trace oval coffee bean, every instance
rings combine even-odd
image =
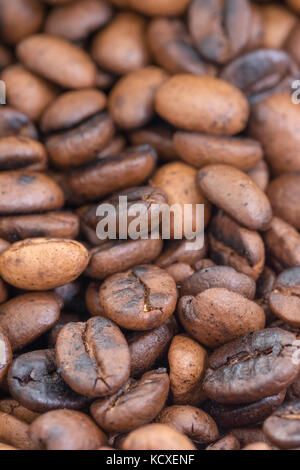
[[[158,370],[148,372],[138,381],[131,380],[126,384],[116,393],[110,397],[95,401],[91,407],[91,414],[100,427],[109,433],[113,432],[122,433],[129,432],[151,422],[156,417],[163,407],[167,398],[169,390],[169,378],[165,369],[156,369]]]
[[[0,108],[0,137],[18,136],[30,137],[28,138],[36,139],[38,138],[38,134],[37,130],[32,122],[29,117],[17,110],[7,105]]]
[[[272,211],[270,203],[267,197],[260,189],[246,174],[235,168],[225,165],[210,165],[201,169],[198,176],[198,185],[208,200],[226,212],[238,222],[252,230],[265,230],[268,228],[272,218]]]
[[[248,333],[263,329],[265,325],[265,314],[261,307],[241,295],[223,288],[211,288],[199,294],[194,297],[190,296],[182,297],[179,302],[178,309],[180,322],[188,333],[200,343],[212,348],[215,348]]]
[[[91,398],[104,396],[113,394],[124,384],[129,377],[130,373],[130,357],[128,345],[124,337],[119,328],[108,319],[100,317],[95,317],[84,323],[70,323],[64,326],[59,335],[56,344],[56,357],[59,369],[62,376],[72,389],[81,394]]]
[[[173,264],[180,262],[186,263],[192,266],[196,263],[206,257],[207,251],[207,244],[205,241],[203,247],[192,250],[190,249],[189,242],[184,239],[182,240],[175,240],[170,242],[166,245],[165,249],[161,255],[156,261],[157,265],[162,268],[167,268]]]
[[[219,135],[232,135],[237,134],[243,130],[247,124],[249,113],[249,106],[247,101],[243,94],[236,88],[224,81],[211,77],[200,77],[189,74],[175,75],[169,79],[158,89],[155,99],[155,108],[157,113],[168,122],[174,126],[190,131],[195,131]],[[219,113],[214,112],[217,108]]]
[[[109,96],[108,107],[112,118],[119,128],[129,130],[144,126],[153,118],[154,112],[154,98],[157,90],[166,80],[168,76],[161,68],[150,66],[133,72],[120,79],[112,90]]]
[[[1,388],[1,384],[5,379],[12,360],[12,352],[9,340],[3,329],[0,326],[0,386]]]
[[[270,260],[274,266],[274,268],[278,268],[281,270],[291,267],[300,266],[300,236],[298,231],[292,226],[277,217],[273,217],[269,229],[264,234],[265,246],[269,256]]]
[[[5,303],[0,305],[0,326],[5,332],[10,342],[13,351],[23,348],[32,342],[54,326],[58,322],[62,305],[62,299],[56,294],[46,293],[33,293],[21,295],[14,298]]]
[[[1,36],[4,40],[6,42],[10,44],[14,44],[21,40],[25,37],[36,32],[41,28],[44,18],[45,9],[43,3],[35,0],[16,0],[13,2],[2,2],[1,9]]]
[[[290,173],[292,174],[283,175],[273,180],[268,187],[267,194],[270,200],[272,207],[275,216],[281,218],[285,221],[290,224],[298,230],[300,230],[300,211],[298,202],[300,195],[300,173]]]
[[[296,335],[277,328],[270,328],[246,335],[217,349],[210,358],[209,365],[204,382],[204,389],[210,399],[226,404],[232,404],[253,403],[264,398],[280,393],[295,381],[299,372],[299,366],[293,358],[299,353],[299,347],[295,343]]]
[[[205,400],[205,395],[203,392],[202,384],[207,364],[207,354],[204,348],[195,341],[186,335],[181,334],[174,337],[168,352],[168,358],[170,370],[170,377],[171,399],[174,404],[199,406]]]
[[[242,227],[233,220],[220,212],[211,220],[209,237],[210,247],[210,253],[212,260],[218,264],[231,266],[239,272],[241,272],[257,280],[264,268],[265,262],[265,249],[263,241],[260,235],[256,232]]]
[[[275,411],[274,414],[265,421],[263,426],[263,430],[268,439],[277,446],[282,449],[292,449],[300,446],[300,421],[299,417],[300,405],[300,401],[299,400],[292,402],[288,402]]]
[[[44,34],[36,34],[22,40],[17,47],[17,55],[27,68],[41,76],[65,88],[77,89],[78,88],[85,88],[94,86],[96,78],[96,67],[87,54],[80,48],[61,38]]]
[[[171,316],[175,309],[177,301],[177,291],[175,282],[171,276],[165,271],[154,265],[140,265],[124,273],[115,274],[105,280],[100,289],[100,302],[104,309],[106,316],[124,328],[134,330],[150,330],[161,325]]]
[[[43,412],[59,408],[82,409],[89,405],[89,400],[85,397],[77,394],[63,381],[57,367],[54,350],[48,349],[44,350],[30,352],[17,357],[13,362],[9,371],[8,380],[9,390],[12,396],[24,406],[29,409],[36,412]]]
[[[131,432],[125,439],[122,445],[122,450],[178,450],[196,450],[195,446],[189,438],[166,425],[155,423],[157,424],[149,424]]]
[[[0,189],[1,193],[0,210],[1,215],[42,212],[59,209],[64,205],[64,196],[62,191],[58,185],[49,177],[41,173],[24,171],[9,171],[0,173]]]
[[[28,137],[22,136],[15,137],[11,136],[12,137],[0,138],[0,171],[25,169],[27,171],[37,171],[46,170],[47,166],[47,155],[44,146],[38,142]]]
[[[185,162],[198,168],[213,164],[224,164],[233,166],[243,171],[251,170],[263,157],[263,151],[260,143],[253,139],[238,137],[226,137],[179,131],[174,134],[174,145],[176,151]]]
[[[38,418],[30,425],[29,434],[32,441],[40,444],[44,450],[95,450],[106,444],[107,440],[105,435],[96,425],[89,416],[77,411],[65,410],[55,410],[44,414]]]
[[[201,410],[191,406],[181,406],[177,405],[165,408],[164,408],[155,420],[157,423],[166,424],[179,432],[186,435],[194,442],[198,444],[205,444],[216,441],[220,435],[216,424],[212,418],[208,414]]]
[[[27,290],[49,290],[66,284],[78,278],[88,264],[88,253],[85,247],[80,243],[74,240],[43,238],[35,238],[14,243],[5,251],[0,256],[0,271],[2,278],[12,285],[19,288]]]
[[[279,319],[295,328],[300,327],[300,314],[299,316],[300,308],[300,267],[296,267],[285,271],[281,273],[277,280],[275,288],[269,296],[269,306],[272,311]]]
[[[185,263],[175,263],[172,265],[165,269],[173,278],[178,286],[182,284],[184,280],[191,276],[195,271],[189,264]]]
[[[167,321],[160,326],[150,331],[144,332],[132,332],[127,337],[131,359],[131,377],[139,377],[153,368],[157,362],[163,360],[168,351],[171,342],[178,329],[178,325],[174,316],[171,316]]]
[[[211,266],[213,267],[208,267],[201,270],[192,275],[183,281],[181,288],[181,295],[184,296],[189,295],[194,296],[210,288],[224,288],[237,293],[251,300],[254,299],[256,288],[255,281],[251,278],[241,273],[239,273],[229,266]]]

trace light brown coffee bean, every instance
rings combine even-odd
[[[158,114],[171,124],[184,130],[208,133],[215,135],[233,135],[242,131],[245,127],[247,123],[249,114],[249,106],[247,101],[243,94],[236,88],[224,81],[211,77],[199,77],[188,74],[174,76],[168,80],[158,89],[155,99],[155,108]]]
[[[282,48],[291,32],[297,21],[297,17],[283,5],[271,3],[272,4],[261,5],[260,9],[263,19],[263,28],[264,32],[263,35],[264,47],[269,48],[278,49]]]
[[[3,279],[18,288],[29,290],[46,290],[55,288],[66,284],[77,278],[84,270],[88,263],[88,253],[85,247],[80,243],[74,240],[60,239],[35,238],[17,242],[12,245],[0,255],[0,272]]]
[[[191,440],[184,435],[166,425],[160,424],[150,424],[131,432],[125,439],[122,445],[122,450],[188,450],[194,450],[196,449]]]

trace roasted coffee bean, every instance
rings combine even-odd
[[[154,112],[154,99],[157,89],[168,79],[168,74],[163,70],[157,67],[149,66],[130,73],[117,82],[109,96],[108,106],[110,114],[119,128],[129,130],[141,127],[147,124],[153,118]]]
[[[282,404],[285,398],[286,393],[285,389],[277,395],[265,398],[262,399],[254,403],[242,405],[225,405],[214,402],[210,402],[205,409],[215,420],[218,425],[223,428],[233,428],[239,426],[245,426],[254,425],[264,421],[267,418]]]
[[[64,382],[57,367],[54,350],[48,349],[46,350],[34,351],[21,355],[14,360],[8,374],[8,384],[11,395],[24,406],[29,409],[36,412],[43,412],[59,408],[82,409],[89,405],[89,400],[85,397],[77,394]]]
[[[293,327],[300,327],[300,317],[299,313],[300,309],[300,267],[296,267],[285,271],[281,273],[277,280],[275,290],[269,295],[269,304],[273,313],[280,319]]]
[[[204,197],[202,191],[196,186],[197,172],[192,166],[179,162],[173,162],[162,166],[155,172],[151,180],[152,185],[165,192],[169,205],[178,204],[181,206],[181,211],[179,214],[175,213],[171,213],[170,218],[170,233],[171,239],[176,237],[176,233],[181,232],[187,237],[205,228],[199,226],[200,222],[197,216],[197,204],[204,204],[204,225],[206,226],[210,217],[210,205]],[[191,211],[187,216],[185,213],[185,205],[191,205]]]
[[[80,243],[74,240],[43,238],[34,238],[14,243],[0,255],[0,272],[3,279],[14,286],[22,289],[31,290],[43,290],[52,289],[66,284],[76,279],[84,270],[88,263],[88,253],[85,247]]]
[[[63,87],[72,89],[92,87],[95,83],[96,77],[96,67],[88,55],[80,48],[61,38],[44,34],[36,34],[22,40],[17,47],[17,54],[20,60],[28,69],[57,84]]]
[[[177,301],[177,291],[175,282],[171,276],[165,271],[158,267],[153,265],[140,265],[124,273],[118,273],[106,279],[100,289],[100,302],[104,309],[106,316],[124,328],[143,331],[152,329],[161,325],[171,316],[175,309]]]
[[[292,449],[300,446],[300,428],[299,417],[300,401],[298,400],[293,402],[287,403],[274,412],[274,414],[265,421],[263,426],[263,430],[268,439],[277,446],[282,449]]]
[[[247,44],[250,25],[252,17],[252,12],[248,0],[226,0],[221,2],[217,0],[192,0],[188,13],[189,27],[194,40],[195,44],[199,51],[207,60],[221,64],[224,64],[239,54]]]
[[[151,175],[157,163],[157,155],[153,148],[148,145],[145,145],[130,149],[118,156],[111,156],[110,158],[97,160],[86,166],[72,172],[70,176],[69,183],[71,191],[73,191],[75,195],[87,200],[92,200],[99,199],[118,191],[144,183]]]
[[[173,403],[179,405],[188,405],[199,406],[205,399],[205,395],[203,391],[202,384],[207,364],[207,354],[204,348],[195,341],[186,335],[177,335],[174,338],[169,349],[168,357],[170,370],[170,380],[171,398]]]
[[[181,73],[191,73],[197,75],[215,75],[216,70],[213,65],[205,62],[195,48],[193,42],[186,29],[184,23],[177,19],[161,18],[156,18],[150,24],[147,33],[147,41],[151,52],[156,62],[163,68],[172,74]]]
[[[34,74],[19,64],[16,64],[6,68],[3,72],[2,77],[6,85],[6,90],[7,100],[9,104],[25,114],[32,120],[38,120],[46,107],[54,100],[56,93],[55,88],[42,78]]]
[[[275,269],[280,270],[291,267],[300,266],[300,236],[296,229],[284,221],[275,216],[272,220],[269,230],[265,232],[264,236],[265,244],[270,260],[274,266]]]
[[[4,399],[0,401],[0,411],[1,411],[15,417],[20,420],[27,423],[27,424],[31,424],[39,415],[39,413],[34,412],[28,409],[23,406],[16,400],[10,398],[8,399]]]
[[[297,19],[296,15],[295,15],[283,5],[279,4],[272,3],[270,4],[266,3],[265,5],[261,5],[259,8],[263,18],[263,43],[264,47],[272,49],[279,49],[283,47],[294,26],[296,25]]]
[[[58,295],[62,297],[64,305],[65,308],[70,309],[74,308],[76,310],[77,304],[78,306],[79,297],[81,296],[82,292],[82,284],[81,280],[76,280],[72,282],[71,282],[59,287],[55,288],[54,290]]]
[[[100,287],[101,283],[96,281],[93,281],[88,284],[87,290],[86,288],[85,299],[86,307],[91,316],[98,316],[105,317],[104,309],[100,303],[99,292]]]
[[[181,323],[187,332],[200,343],[212,348],[225,344],[242,335],[263,329],[265,325],[265,315],[261,307],[241,295],[229,290],[225,288],[211,288],[198,294],[194,297],[190,296],[181,297],[178,307],[179,318]]]
[[[22,171],[3,171],[0,175],[0,189],[1,193],[0,212],[1,215],[42,212],[59,209],[64,205],[64,196],[62,191],[58,185],[50,178],[44,174],[36,172]]]
[[[175,75],[168,80],[158,89],[155,99],[155,108],[157,113],[168,122],[174,126],[190,131],[195,131],[207,133],[215,135],[233,135],[242,131],[246,126],[249,114],[249,106],[245,97],[239,90],[228,83],[222,80],[211,77],[201,77],[190,74]],[[218,109],[217,113],[214,111]]]
[[[244,92],[252,104],[258,102],[270,95],[282,90],[289,90],[298,72],[298,68],[293,62],[290,56],[286,52],[272,49],[260,49],[242,56],[236,59],[224,68],[220,77],[235,86]]]
[[[71,41],[79,41],[84,39],[92,33],[105,25],[112,18],[112,10],[109,4],[104,0],[76,0],[69,4],[58,6],[49,12],[44,29],[46,33],[51,35],[60,36]]]
[[[55,410],[44,414],[38,418],[30,425],[29,434],[33,442],[39,444],[43,450],[95,450],[105,444],[107,440],[105,435],[95,424],[90,417],[78,411],[64,410]]]
[[[21,40],[25,37],[38,31],[42,25],[45,9],[43,3],[38,0],[15,0],[12,2],[1,2],[1,36],[7,43],[14,44]]]
[[[12,446],[18,449],[27,450],[41,450],[40,442],[34,442],[29,435],[29,426],[26,422],[15,417],[10,414],[0,411],[0,441],[7,445]]]
[[[55,326],[49,331],[48,338],[48,347],[51,348],[55,348],[55,347],[57,340],[59,334],[63,328],[63,327],[69,323],[80,322],[80,318],[78,314],[66,312],[61,313],[61,314],[59,319]]]
[[[194,442],[198,444],[205,444],[216,441],[219,436],[217,425],[211,417],[203,411],[191,406],[183,406],[177,405],[165,408],[164,408],[155,420],[158,423],[165,424],[181,433],[186,435]]]
[[[11,107],[7,106],[2,106],[0,109],[0,138],[12,136],[21,136],[28,137],[34,139],[38,139],[38,134],[37,130],[32,122],[29,117],[15,109]]]
[[[89,277],[102,280],[114,274],[125,271],[143,263],[151,263],[158,257],[162,250],[163,244],[161,239],[152,239],[148,239],[108,241],[99,247],[95,248],[90,251],[90,261],[85,273]]]
[[[115,16],[112,22],[96,35],[93,41],[91,53],[95,61],[100,67],[117,74],[122,75],[139,69],[145,66],[149,63],[149,52],[146,43],[145,33],[146,23],[142,17],[134,13],[126,12],[121,12]]]
[[[47,136],[45,145],[51,159],[56,166],[60,168],[68,168],[85,164],[95,159],[100,152],[107,146],[114,134],[114,126],[111,118],[103,111],[106,105],[106,97],[101,91],[94,89],[80,90],[68,92],[60,96],[47,108],[42,117],[42,130],[47,133],[55,132],[48,137]]]
[[[188,241],[184,239],[180,241],[176,240],[168,243],[160,257],[156,261],[157,265],[162,268],[166,268],[170,266],[175,263],[181,262],[189,264],[192,266],[200,260],[201,260],[206,256],[207,252],[207,243],[205,242],[203,247],[192,250],[190,249]]]
[[[130,133],[129,137],[132,144],[136,146],[148,144],[152,146],[156,151],[160,159],[164,161],[171,161],[178,160],[179,158],[174,148],[173,139],[173,131],[167,126],[149,126],[142,129],[136,130]]]
[[[174,263],[174,264],[166,268],[166,271],[173,277],[178,287],[182,284],[184,280],[191,276],[195,271],[189,264],[185,263]]]
[[[12,360],[12,352],[10,343],[8,338],[4,330],[0,327],[0,387],[2,386],[1,385],[5,379]]]
[[[210,245],[210,253],[212,260],[218,264],[224,265],[228,265],[245,274],[257,280],[263,270],[265,261],[265,250],[263,241],[260,235],[256,232],[242,227],[227,216],[221,212],[213,218],[210,227],[209,241]]]
[[[0,303],[2,303],[6,301],[8,297],[8,290],[6,284],[0,278]]]
[[[299,0],[287,0],[287,2],[288,6],[289,6],[297,13],[299,13],[300,11],[300,5]]]
[[[232,404],[253,403],[264,398],[280,393],[295,381],[299,372],[299,366],[294,359],[298,352],[299,346],[295,345],[296,336],[278,328],[271,328],[252,333],[225,345],[215,351],[210,358],[209,365],[204,382],[204,389],[210,399],[226,404]]]
[[[32,293],[19,296],[12,299],[7,302],[0,305],[0,326],[6,334],[8,338],[13,351],[23,348],[32,342],[54,326],[58,322],[62,305],[62,300],[57,294],[51,293]]]
[[[298,150],[299,148],[299,136],[298,127],[300,112],[300,107],[294,105],[289,92],[275,94],[252,106],[251,115],[249,123],[249,131],[250,135],[261,143],[263,147],[266,159],[273,174],[276,175],[300,170],[300,162]]]
[[[56,357],[59,369],[63,379],[67,382],[72,389],[81,394],[91,398],[111,395],[117,391],[127,380],[130,374],[130,357],[128,345],[125,338],[118,327],[107,318],[99,317],[95,317],[84,323],[69,323],[60,331],[56,344]]]
[[[266,192],[268,186],[270,181],[270,173],[269,169],[265,160],[260,160],[258,163],[247,172],[248,175],[260,189],[264,192]]]
[[[201,270],[192,275],[183,281],[181,288],[181,295],[185,296],[189,295],[194,296],[211,288],[224,288],[237,293],[251,300],[254,299],[256,288],[255,281],[247,275],[238,272],[234,269],[227,266],[211,266],[213,267],[208,267]]]
[[[178,131],[174,136],[174,145],[176,151],[185,162],[198,168],[213,164],[224,164],[233,166],[241,170],[246,171],[254,167],[263,157],[263,151],[259,142],[248,138],[234,137],[212,136],[203,134]]]
[[[240,450],[240,444],[237,438],[231,434],[228,434],[216,442],[216,443],[212,444],[205,449],[208,451],[229,451]]]
[[[10,136],[12,137],[0,138],[0,167],[1,171],[10,170],[15,170],[24,169],[28,171],[39,171],[46,170],[47,166],[47,155],[44,146],[38,142],[28,137],[20,136],[16,137]]]
[[[138,381],[131,379],[116,393],[110,397],[95,401],[91,407],[91,414],[101,428],[108,432],[119,432],[117,433],[129,432],[151,422],[156,417],[163,407],[167,398],[169,390],[169,378],[165,369],[156,369],[158,370],[148,372]]]
[[[272,207],[275,216],[281,218],[285,221],[290,224],[298,230],[300,230],[300,212],[298,203],[300,183],[300,173],[290,173],[292,174],[283,175],[273,180],[268,187],[267,194],[270,200]]]
[[[199,173],[197,182],[202,192],[208,200],[223,210],[239,223],[251,230],[265,230],[269,227],[272,217],[272,211],[270,203],[266,196],[245,173],[233,167],[225,165],[211,165],[202,168]]]
[[[155,423],[157,424],[149,424],[131,432],[125,439],[122,445],[122,450],[176,450],[194,450],[196,449],[192,441],[183,434],[166,425]]]
[[[261,428],[262,427],[239,427],[241,428],[237,428],[231,429],[230,433],[239,441],[241,447],[259,442],[265,443],[268,441],[267,440]]]
[[[65,238],[76,239],[79,233],[79,218],[74,214],[70,212],[51,212],[44,214],[0,217],[0,236],[13,243],[14,242],[30,238],[42,237],[55,238]]]
[[[131,377],[139,377],[154,367],[156,363],[163,360],[167,354],[171,342],[173,337],[177,332],[178,326],[174,316],[171,316],[167,321],[160,326],[150,331],[144,332],[131,332],[127,337],[131,359]]]

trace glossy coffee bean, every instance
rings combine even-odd
[[[100,427],[108,432],[129,432],[144,425],[149,423],[156,417],[163,407],[167,398],[169,390],[169,379],[165,369],[156,369],[158,370],[148,372],[142,376],[139,381],[130,379],[117,393],[110,397],[95,401],[91,407],[91,414]]]
[[[249,230],[241,226],[229,217],[220,212],[213,218],[210,226],[209,241],[211,258],[215,263],[223,265],[228,265],[256,280],[260,275],[263,270],[265,262],[265,249],[263,241],[260,235],[255,231]]]
[[[91,398],[111,395],[117,391],[126,381],[129,377],[130,371],[130,357],[128,345],[123,335],[118,327],[107,318],[99,317],[95,317],[84,323],[69,323],[65,325],[59,334],[56,344],[56,357],[59,369],[63,379],[67,382],[72,389],[81,394]]]
[[[106,316],[124,328],[135,330],[149,330],[159,326],[163,323],[171,316],[175,309],[177,300],[177,292],[176,285],[173,279],[167,272],[156,266],[152,265],[140,265],[124,273],[115,274],[105,280],[100,289],[100,302],[104,309]]]
[[[265,434],[270,441],[281,449],[292,449],[300,446],[299,416],[299,408],[300,404],[298,400],[293,402],[287,403],[274,412],[274,414],[265,421],[263,428]]]
[[[294,359],[299,347],[295,343],[296,336],[278,328],[270,328],[247,335],[223,346],[215,351],[210,358],[208,370],[204,382],[204,390],[211,399],[224,404],[232,404],[253,403],[264,398],[280,393],[296,380],[300,367]]]
[[[192,275],[183,281],[181,288],[181,296],[191,295],[194,296],[211,288],[225,288],[244,296],[250,300],[253,300],[255,295],[256,287],[254,280],[247,276],[234,270],[234,269],[227,266],[211,266],[213,267],[208,267],[201,270]]]
[[[131,359],[131,377],[139,377],[143,374],[152,369],[155,364],[163,360],[167,354],[172,339],[177,332],[178,326],[174,316],[171,316],[167,321],[160,326],[150,331],[144,332],[131,332],[127,337]]]
[[[89,405],[89,401],[86,397],[79,395],[69,388],[69,387],[62,379],[55,360],[55,354],[54,350],[48,349],[46,350],[34,351],[18,356],[13,362],[9,372],[8,379],[9,389],[12,396],[24,406],[35,412],[43,412],[59,408],[81,409]]]
[[[92,87],[95,83],[96,77],[96,67],[88,55],[78,47],[61,38],[44,34],[36,34],[22,40],[17,47],[17,54],[20,60],[28,69],[57,84],[63,87],[72,89]]]
[[[198,176],[198,184],[201,190],[208,200],[224,211],[239,223],[251,230],[265,230],[268,228],[272,218],[272,211],[270,203],[266,196],[244,172],[226,165],[210,165],[201,169]],[[217,186],[218,192],[214,191]]]
[[[84,270],[88,263],[88,253],[85,247],[80,243],[74,240],[43,238],[34,238],[14,243],[0,257],[0,270],[2,278],[14,286],[26,290],[43,290],[52,289],[66,284],[77,278]]]
[[[105,444],[107,440],[105,434],[98,428],[90,417],[78,411],[64,410],[55,410],[44,414],[34,421],[31,425],[29,430],[29,434],[33,442],[39,443],[43,450],[95,450]]]
[[[210,416],[201,410],[191,406],[181,406],[177,405],[169,407],[163,409],[156,419],[156,423],[166,424],[181,433],[187,435],[190,439],[198,444],[205,444],[216,441],[220,435],[216,424]]]
[[[204,401],[205,397],[203,390],[202,384],[207,365],[207,353],[202,346],[187,335],[182,334],[174,337],[170,346],[168,354],[168,358],[170,370],[170,389],[172,402],[177,405],[187,405],[198,406]]]
[[[157,423],[158,424],[151,424],[140,428],[131,432],[125,439],[122,445],[122,450],[176,450],[194,450],[196,449],[192,441],[183,434],[169,427],[169,426]]]
[[[62,299],[56,294],[46,293],[35,293],[25,294],[14,298],[0,305],[0,325],[7,336],[13,351],[23,348],[32,342],[54,326],[58,322],[62,305]]]
[[[155,108],[157,113],[168,122],[174,126],[190,131],[195,131],[213,134],[214,135],[233,135],[242,131],[245,127],[248,119],[249,111],[249,106],[245,97],[238,89],[226,82],[212,77],[200,77],[189,74],[175,75],[168,80],[158,89],[155,99]],[[218,114],[214,113],[216,108],[218,109]]]
[[[0,386],[2,385],[1,384],[5,379],[12,360],[12,351],[10,343],[8,338],[4,331],[0,326]]]
[[[181,297],[178,307],[179,318],[181,323],[187,332],[194,338],[201,343],[209,347],[214,348],[220,345],[225,344],[245,334],[263,329],[265,325],[265,316],[261,307],[241,295],[224,288],[211,288],[198,294],[194,297],[190,296]]]

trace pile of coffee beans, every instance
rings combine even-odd
[[[271,450],[300,449],[300,0],[0,0],[0,88],[1,98],[0,113],[0,450]],[[192,206],[190,232],[177,239],[178,219],[172,214],[169,241],[156,229],[156,237],[130,238],[118,224],[115,236],[103,241],[96,230],[104,216],[98,212],[99,204],[108,204],[119,212],[120,196],[128,198],[127,222],[134,221],[130,208],[137,203],[145,209],[148,233],[157,205]],[[192,249],[189,235],[195,231],[198,205],[204,206],[202,228],[204,243]]]

